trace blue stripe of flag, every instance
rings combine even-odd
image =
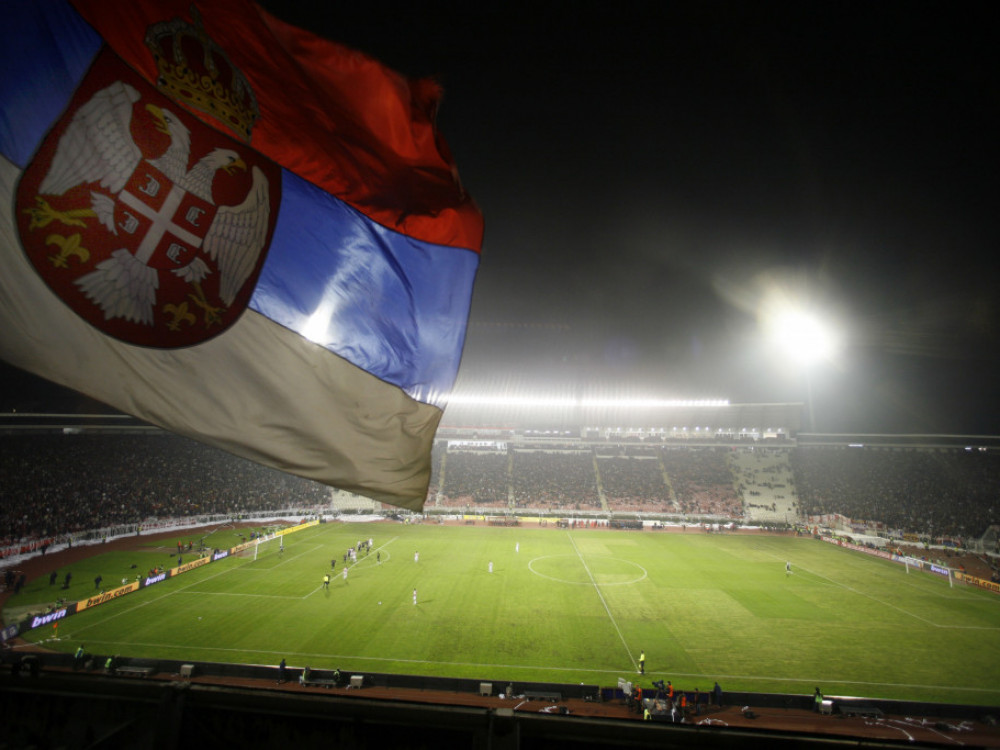
[[[394,385],[418,400],[438,405],[454,383],[465,333],[469,297],[480,257],[474,252],[419,241],[376,224],[353,208],[293,174],[283,170],[282,203],[272,244],[249,307]]]
[[[0,37],[0,152],[10,161],[23,169],[28,163],[51,124],[58,118],[103,43],[102,39],[76,12],[69,4],[58,0],[32,0],[28,2],[4,2]]]

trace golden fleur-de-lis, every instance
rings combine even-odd
[[[70,226],[86,227],[86,222],[82,219],[98,215],[90,208],[71,209],[64,211],[54,209],[43,197],[35,196],[36,207],[27,208],[23,211],[30,216],[29,230],[44,228],[53,221],[58,221],[65,225]]]
[[[177,305],[170,303],[164,305],[163,310],[164,313],[173,317],[167,323],[168,329],[172,331],[179,331],[182,323],[186,323],[192,326],[196,321],[196,316],[188,310],[188,303],[185,301]]]
[[[82,237],[80,233],[76,233],[67,237],[56,234],[49,234],[45,240],[45,245],[57,245],[60,249],[58,253],[48,256],[51,263],[58,268],[68,268],[69,257],[76,256],[81,263],[86,263],[90,257],[90,252],[81,245]]]

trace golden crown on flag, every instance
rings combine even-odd
[[[167,95],[219,120],[249,142],[253,126],[260,113],[252,88],[240,70],[233,65],[225,53],[205,32],[199,11],[192,5],[191,10],[193,25],[179,18],[152,25],[147,30],[145,42],[153,54],[158,70],[157,86]]]

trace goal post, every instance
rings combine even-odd
[[[925,560],[908,556],[903,556],[902,561],[908,575],[911,568],[921,571],[932,573],[932,574],[947,577],[950,588],[954,588],[956,576],[956,572],[954,568]]]
[[[284,551],[284,535],[272,533],[258,536],[254,539],[252,544],[249,544],[238,552],[237,556],[255,561],[261,556],[275,552],[279,553]]]

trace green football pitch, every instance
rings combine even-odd
[[[539,681],[614,686],[620,676],[647,687],[654,680],[671,680],[677,688],[709,690],[717,679],[725,690],[811,694],[816,686],[826,694],[1000,705],[1000,596],[888,562],[808,538],[755,535],[715,535],[547,528],[334,523],[315,526],[286,536],[283,553],[273,541],[261,547],[257,558],[227,558],[72,616],[59,623],[57,641],[48,625],[26,635],[57,650],[74,651],[82,642],[91,653],[271,665],[285,657],[289,666],[473,678],[498,682]],[[90,596],[97,573],[108,583],[170,561],[170,541],[132,551],[100,554],[73,566],[73,599]],[[32,582],[19,596],[18,605],[52,598],[47,579]],[[371,537],[374,545],[342,576],[344,550]],[[238,542],[237,531],[218,528],[205,541],[222,549]],[[639,651],[646,652],[645,676],[637,675]],[[336,569],[327,588],[322,582],[335,558]],[[16,620],[17,612],[7,608],[6,621]]]

